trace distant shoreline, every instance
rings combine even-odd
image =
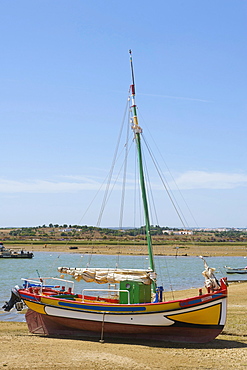
[[[87,243],[73,242],[73,241],[65,243],[65,242],[48,241],[43,243],[37,242],[38,243],[27,241],[15,242],[5,241],[4,244],[6,248],[17,249],[24,249],[33,252],[37,251],[60,252],[86,254],[135,255],[146,255],[148,254],[146,245],[142,244],[135,245],[121,242],[122,243],[107,243],[107,241],[100,243],[92,240]],[[219,257],[230,256],[247,257],[247,243],[226,243],[222,244],[216,243],[202,243],[189,244],[185,242],[184,244],[173,244],[153,245],[154,254],[164,256],[198,256],[213,257],[217,256]]]

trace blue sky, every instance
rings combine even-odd
[[[122,2],[110,0],[77,1],[5,0],[0,3],[1,67],[0,72],[1,151],[0,168],[0,227],[17,226],[33,226],[54,223],[95,225],[97,221],[96,206],[90,214],[84,214],[110,167],[131,81],[128,50],[132,48],[135,70],[138,113],[143,119],[145,138],[150,132],[163,157],[168,168],[193,216],[188,222],[189,226],[214,227],[247,227],[246,108],[247,2],[243,0],[180,1],[176,0]],[[160,226],[182,226],[166,198],[158,194],[161,211]],[[114,205],[101,226],[118,226]],[[133,226],[132,218],[125,221],[126,226]]]

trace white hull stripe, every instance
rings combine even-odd
[[[52,307],[50,306],[46,306],[45,311],[48,315],[73,319],[85,320],[102,322],[104,317],[104,322],[123,324],[141,325],[150,326],[169,326],[175,323],[171,320],[164,317],[162,313],[140,315],[141,314],[125,315],[118,314],[114,315],[110,314],[107,312],[97,313],[93,313],[74,311]]]
[[[220,325],[224,325],[226,318],[226,299],[223,299],[216,302],[205,303],[199,307],[192,307],[179,310],[168,311],[158,312],[159,313],[152,312],[148,312],[140,314],[135,313],[121,314],[113,314],[108,311],[93,313],[74,310],[65,309],[57,307],[51,306],[45,306],[45,311],[47,315],[74,319],[96,321],[102,321],[104,316],[104,321],[109,323],[130,324],[134,325],[157,326],[170,326],[175,322],[169,318],[169,319],[165,316],[174,316],[174,320],[176,320],[176,315],[185,313],[194,312],[209,307],[216,305],[221,304],[221,312]]]

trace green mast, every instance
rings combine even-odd
[[[150,224],[148,206],[144,175],[143,168],[143,164],[141,146],[141,140],[140,135],[142,132],[142,130],[138,123],[137,111],[135,101],[135,90],[134,73],[132,57],[132,53],[129,49],[130,56],[130,60],[132,77],[132,85],[130,86],[131,92],[132,107],[131,105],[132,113],[133,124],[132,128],[135,134],[135,139],[137,147],[139,166],[140,182],[143,202],[145,219],[146,229],[146,236],[147,240],[149,257],[150,267],[154,272],[155,270],[152,245],[152,240],[150,232]],[[154,281],[153,287],[154,292],[156,288],[156,284]]]

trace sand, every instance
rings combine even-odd
[[[0,341],[1,345],[0,356],[0,368],[13,369],[51,369],[124,370],[129,369],[133,370],[178,369],[247,369],[247,283],[235,283],[229,285],[229,302],[227,323],[223,332],[214,341],[203,345],[164,343],[149,341],[138,342],[114,340],[101,344],[98,339],[60,339],[37,336],[29,333],[25,323],[9,322],[0,322]],[[175,293],[175,298],[187,296],[198,292],[194,289]]]

